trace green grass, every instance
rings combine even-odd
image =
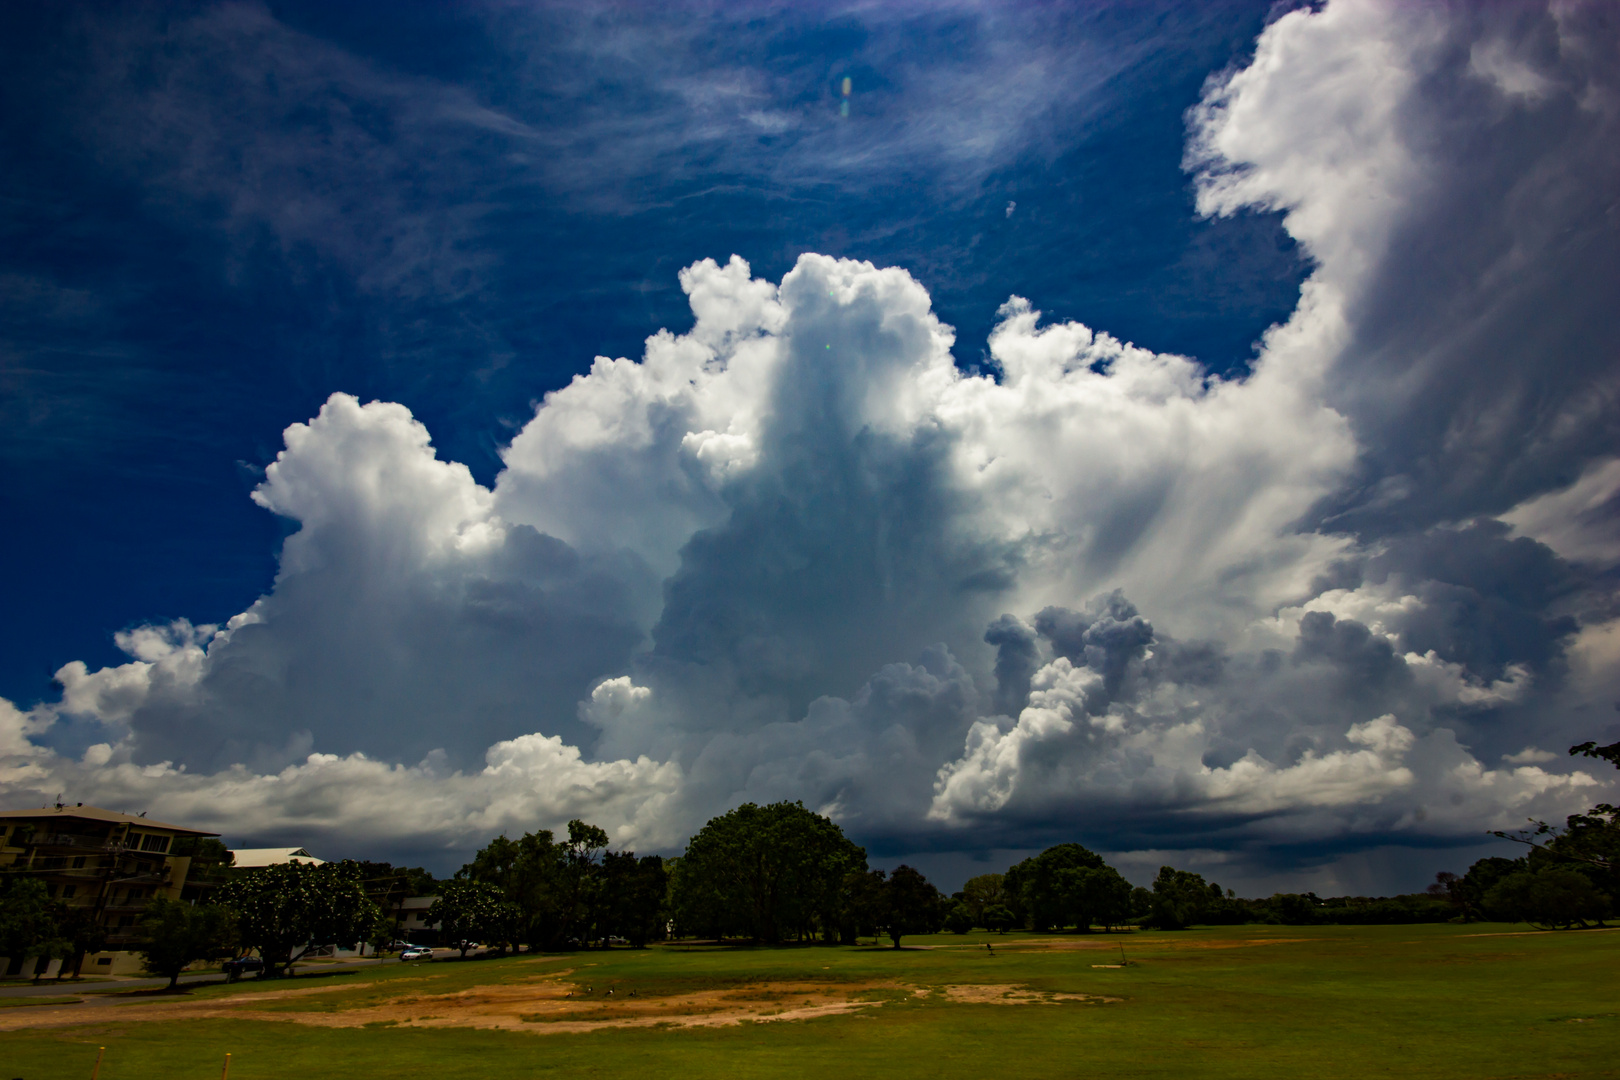
[[[907,943],[978,947],[899,951],[868,948],[708,949],[659,948],[465,963],[360,968],[343,978],[298,980],[299,987],[370,981],[263,1007],[307,1011],[366,1007],[406,993],[443,993],[572,967],[572,980],[652,996],[723,987],[740,991],[772,980],[897,981],[918,986],[973,983],[1019,984],[1038,990],[1119,997],[1119,1003],[1010,1006],[951,1003],[939,994],[893,1001],[857,1013],[806,1021],[705,1029],[608,1029],[586,1034],[524,1033],[377,1025],[337,1029],[263,1021],[123,1022],[92,1028],[6,1031],[3,1076],[31,1079],[88,1077],[99,1046],[107,1047],[100,1080],[217,1078],[226,1051],[232,1052],[231,1079],[596,1077],[855,1078],[1227,1077],[1350,1078],[1377,1077],[1620,1077],[1620,932],[1517,934],[1524,926],[1238,927],[1093,939],[1102,949],[1053,948],[1028,935],[994,936],[996,955],[984,953],[985,935],[907,939]],[[193,999],[259,992],[289,984],[246,981],[194,991]],[[1119,942],[1134,963],[1120,970],[1093,967],[1117,959]]]

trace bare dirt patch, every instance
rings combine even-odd
[[[367,988],[373,983],[252,993],[201,1001],[174,1000],[119,1003],[100,1002],[12,1011],[0,1017],[0,1030],[102,1023],[110,1021],[170,1021],[226,1018],[280,1021],[322,1027],[484,1028],[552,1032],[581,1032],[607,1027],[700,1027],[804,1019],[855,1011],[915,993],[897,983],[763,982],[647,997],[626,991],[590,991],[566,978],[572,972],[562,971],[543,977],[440,994],[409,991],[387,1002],[313,1011],[286,1006],[307,995]]]
[[[1027,986],[1008,984],[943,985],[940,989],[948,1000],[961,1003],[1009,1005],[1053,1004],[1064,1001],[1077,1001],[1093,1003],[1117,1002],[1123,999],[1097,995],[1051,992],[1035,990]]]
[[[1117,950],[1124,947],[1136,950],[1151,949],[1230,949],[1310,942],[1309,938],[1206,939],[1194,938],[1170,938],[1158,937],[1136,938],[1121,935],[1091,939],[1027,939],[1016,944],[1010,943],[1002,948],[1009,952],[1042,949],[1062,951],[1073,950]]]
[[[202,1000],[100,1001],[23,1010],[0,1015],[0,1030],[136,1021],[173,1021],[228,1018],[274,1021],[330,1028],[471,1028],[517,1030],[539,1033],[587,1032],[604,1028],[665,1027],[692,1028],[811,1019],[878,1007],[886,1003],[930,996],[931,989],[889,981],[847,982],[806,980],[741,982],[734,985],[645,996],[620,986],[612,993],[571,980],[566,969],[535,978],[441,993],[414,986],[383,1002],[335,1003],[314,1009],[297,1003],[313,995],[375,987],[376,983],[266,991]],[[950,1002],[1001,1005],[1053,1004],[1071,1001],[1097,1003],[1121,1000],[1094,995],[1047,992],[1011,984],[942,986],[936,990]]]

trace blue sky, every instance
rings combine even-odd
[[[1584,806],[1599,783],[1561,759],[1563,747],[1614,728],[1614,432],[1616,251],[1613,35],[1602,8],[1215,5],[253,5],[58,6],[4,11],[0,368],[7,611],[0,692],[12,705],[13,800],[67,784],[88,801],[144,800],[239,835],[453,862],[480,834],[595,815],[624,842],[659,849],[742,798],[804,798],[884,855],[931,858],[944,875],[993,854],[1075,837],[1152,871],[1160,857],[1236,882],[1411,888],[1497,823]],[[387,825],[399,799],[441,807],[434,824]],[[503,811],[503,784],[562,793]],[[1417,794],[1464,774],[1438,810]]]

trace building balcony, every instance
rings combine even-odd
[[[29,843],[36,848],[47,847],[60,847],[101,850],[107,846],[105,837],[58,833],[36,835]]]

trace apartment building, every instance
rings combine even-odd
[[[136,943],[136,925],[145,906],[155,897],[199,900],[199,883],[187,884],[198,842],[218,834],[96,807],[61,803],[39,809],[0,811],[0,874],[30,876],[44,881],[53,899],[87,914],[106,931],[105,949],[82,957],[82,974],[123,974],[140,970],[140,959],[129,950]]]

